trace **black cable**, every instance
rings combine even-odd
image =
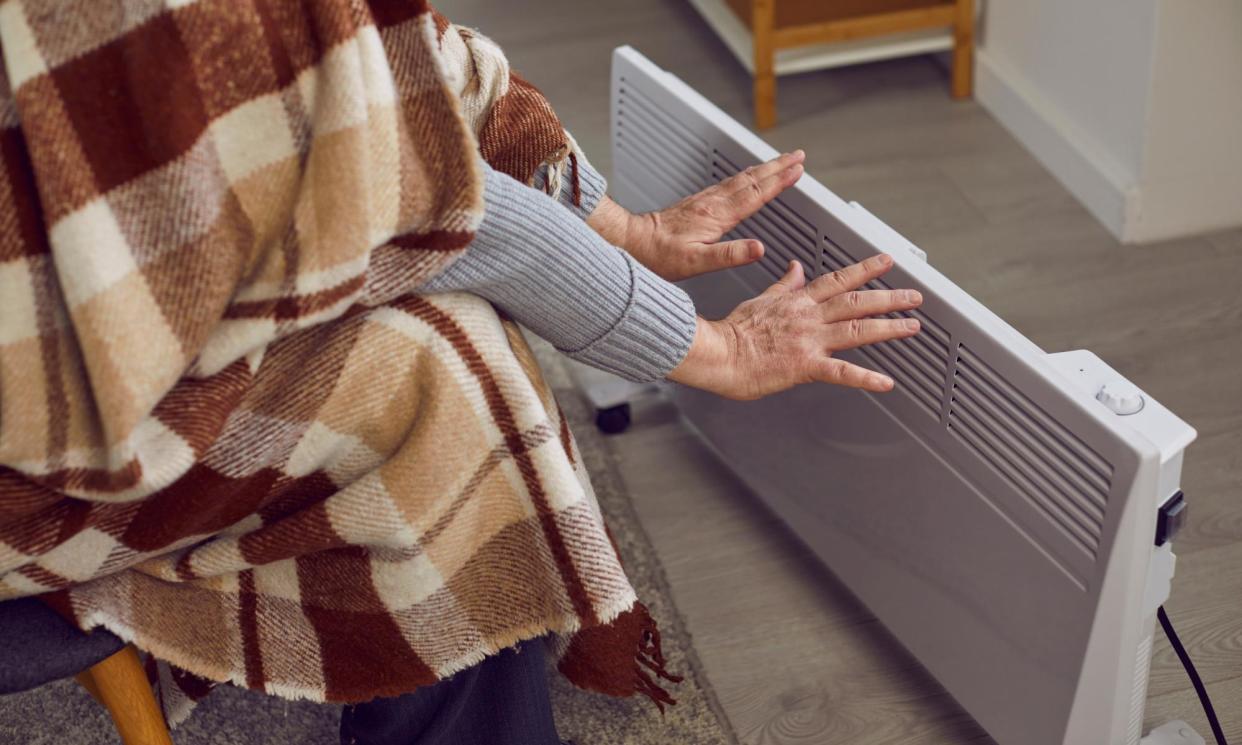
[[[1215,738],[1218,745],[1228,745],[1207,691],[1194,665],[1176,633],[1166,612],[1162,605],[1157,612],[1157,616],[1164,631],[1185,669],[1199,698]]]

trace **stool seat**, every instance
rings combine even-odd
[[[82,632],[45,604],[33,597],[0,602],[0,695],[29,690],[58,679],[73,676],[120,651],[125,645],[121,639],[104,629],[97,629],[88,634]]]

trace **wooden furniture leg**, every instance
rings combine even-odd
[[[974,8],[974,0],[956,0],[953,28],[953,37],[954,41],[953,52],[951,94],[955,99],[969,98],[973,92],[973,65],[975,17]]]
[[[135,649],[131,646],[127,646],[118,652],[77,675],[76,679],[92,696],[109,710],[123,745],[172,745],[171,737]]]
[[[776,123],[775,31],[775,0],[752,0],[752,30],[754,61],[753,105],[756,127],[761,130],[769,128]]]
[[[95,684],[93,677],[89,669],[80,672],[75,676],[75,680],[94,698],[97,703],[104,704],[98,688]]]

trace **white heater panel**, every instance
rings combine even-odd
[[[763,241],[768,255],[754,265],[685,282],[701,314],[717,318],[769,286],[795,258],[812,277],[886,251],[896,265],[875,287],[912,287],[924,293],[919,336],[846,353],[845,358],[892,375],[898,390],[879,396],[827,386],[806,386],[756,402],[730,402],[683,387],[673,391],[685,419],[1002,745],[1126,745],[1134,741],[1135,676],[1144,676],[1154,608],[1144,607],[1157,507],[1178,485],[1182,451],[1195,436],[1192,429],[1149,397],[1139,414],[1119,417],[1094,398],[1096,391],[1123,378],[1088,351],[1048,355],[926,263],[922,252],[860,206],[845,202],[809,176],[733,231]],[[679,80],[626,46],[613,53],[613,196],[633,211],[654,210],[778,153]]]

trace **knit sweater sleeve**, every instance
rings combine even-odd
[[[695,333],[696,317],[693,303],[683,290],[652,273],[625,252],[607,243],[578,217],[544,193],[485,166],[485,216],[470,246],[451,266],[418,289],[425,293],[463,291],[481,296],[574,359],[634,381],[663,379],[686,356]]]

